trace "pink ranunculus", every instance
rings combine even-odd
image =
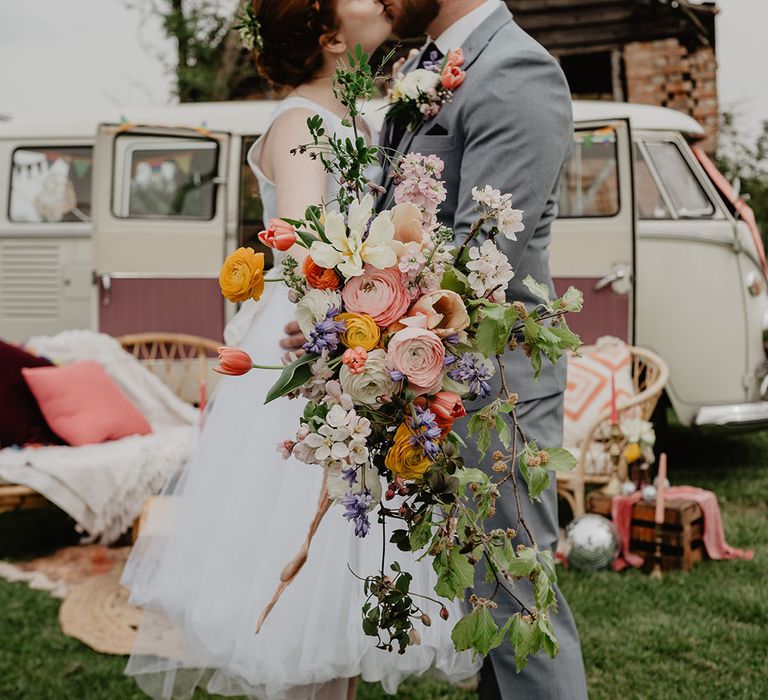
[[[353,374],[360,374],[364,372],[368,354],[366,350],[360,346],[353,348],[349,348],[342,354],[342,363],[348,367],[349,371]]]
[[[250,356],[242,349],[223,346],[218,348],[219,356],[219,366],[213,369],[218,373],[227,375],[236,376],[245,374],[253,368],[253,362]]]
[[[463,301],[456,292],[449,290],[439,290],[430,293],[418,299],[408,312],[408,316],[415,316],[422,315],[426,317],[426,328],[434,331],[439,337],[445,337],[464,330],[469,326],[470,320]]]
[[[448,90],[455,90],[464,82],[465,76],[465,72],[461,70],[458,66],[447,63],[444,68],[441,77],[441,82],[444,88]]]
[[[445,354],[445,349],[440,339],[432,332],[425,329],[408,327],[394,334],[389,343],[387,351],[387,357],[393,368],[405,375],[409,383],[409,387],[419,395],[433,393],[439,389],[443,378]]]
[[[362,275],[349,279],[342,291],[342,297],[346,310],[355,313],[366,314],[372,318],[380,328],[387,327],[404,315],[408,308],[410,302],[408,294],[403,283],[401,273],[396,269],[379,270],[367,264]]]
[[[286,251],[292,247],[297,241],[297,236],[294,226],[287,222],[281,219],[273,218],[268,223],[267,229],[258,234],[259,240],[266,246],[282,251]]]

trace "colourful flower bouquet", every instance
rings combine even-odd
[[[302,396],[307,402],[295,435],[278,445],[283,455],[323,469],[324,484],[318,518],[335,502],[361,539],[380,524],[385,543],[431,558],[438,580],[434,593],[445,599],[462,599],[474,586],[475,567],[482,561],[497,590],[490,599],[471,595],[472,610],[456,623],[452,634],[457,650],[472,649],[484,655],[507,639],[514,645],[519,668],[542,647],[552,656],[558,649],[550,618],[555,610],[555,567],[550,550],[539,551],[522,515],[505,530],[484,528],[498,498],[519,498],[516,464],[533,500],[549,485],[549,470],[570,470],[576,462],[564,449],[543,449],[525,437],[514,415],[519,397],[506,386],[503,355],[510,350],[527,353],[537,375],[544,357],[553,363],[580,341],[568,328],[564,314],[580,310],[583,296],[571,287],[562,298],[550,299],[547,287],[528,277],[523,283],[541,299],[534,309],[505,299],[514,271],[495,243],[500,237],[512,241],[523,228],[522,213],[511,206],[511,196],[487,187],[473,191],[479,218],[457,247],[452,230],[438,224],[437,213],[445,194],[440,178],[443,163],[434,156],[409,155],[400,161],[395,207],[377,214],[363,168],[377,159],[378,150],[359,140],[326,137],[320,120],[308,120],[313,142],[301,148],[318,154],[342,184],[336,205],[311,206],[302,220],[272,221],[261,238],[265,244],[284,250],[295,244],[308,250],[301,264],[291,255],[283,261],[283,280],[296,307],[296,319],[307,340],[303,355],[284,368],[265,400]],[[379,648],[403,652],[418,636],[413,623],[432,624],[415,599],[433,600],[445,618],[448,610],[424,592],[410,592],[411,575],[395,562],[386,568],[384,552],[380,571],[361,577],[368,598],[362,610],[364,632],[377,638]],[[250,249],[240,249],[227,259],[221,274],[222,289],[231,300],[260,296],[264,288],[263,259]],[[364,53],[351,56],[352,69],[337,71],[336,84],[354,126],[358,99],[372,96],[373,80]],[[470,452],[454,427],[462,419],[481,457],[488,451],[494,432],[506,450],[493,453],[491,476],[467,463]],[[521,609],[499,629],[491,614],[497,594],[515,597]],[[222,371],[240,375],[254,365],[236,350],[222,349]],[[526,578],[534,582],[534,600],[522,601],[514,593],[515,581]],[[284,570],[281,586],[259,625],[303,561],[300,557]],[[469,417],[464,399],[478,400]],[[513,544],[520,530],[530,544]],[[493,374],[498,374],[500,389],[492,389]]]

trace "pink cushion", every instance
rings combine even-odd
[[[50,428],[60,437],[72,446],[100,443],[136,434],[143,435],[152,432],[148,422],[97,362],[90,360],[57,367],[22,368],[22,373]]]
[[[598,340],[597,346],[581,348],[582,357],[569,357],[568,373],[564,404],[564,444],[571,446],[579,445],[589,429],[602,414],[610,411],[611,395],[611,375],[615,380],[617,403],[620,406],[635,395],[635,391],[632,376],[632,363],[631,354],[626,344],[616,339],[606,337]]]

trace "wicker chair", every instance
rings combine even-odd
[[[211,372],[220,342],[196,336],[166,333],[142,333],[117,338],[125,350],[141,361],[144,365],[164,382],[181,398],[203,409],[212,383],[218,375]],[[43,496],[27,486],[16,484],[0,484],[0,513],[17,510],[40,508],[51,504]]]
[[[602,462],[609,464],[608,454],[609,444],[605,436],[605,427],[610,418],[610,411],[605,411],[592,425],[581,440],[578,446],[568,446],[568,448],[578,447],[578,464],[571,472],[557,473],[557,491],[569,504],[575,517],[585,514],[585,492],[587,484],[607,484],[610,480],[610,473],[594,473],[590,467],[596,463],[596,456],[602,457]],[[630,399],[618,404],[619,416],[630,414],[634,417],[649,420],[654,410],[668,380],[669,372],[667,364],[656,353],[637,347],[629,346],[632,359],[632,377],[636,394]],[[626,464],[622,464],[620,477],[626,478]]]

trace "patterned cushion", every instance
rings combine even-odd
[[[610,411],[611,395],[611,375],[615,377],[617,403],[621,405],[636,394],[632,379],[632,359],[628,346],[616,338],[605,337],[598,340],[595,346],[582,348],[580,357],[573,356],[569,358],[564,411],[564,445],[577,446],[586,436],[587,432],[600,415]]]

